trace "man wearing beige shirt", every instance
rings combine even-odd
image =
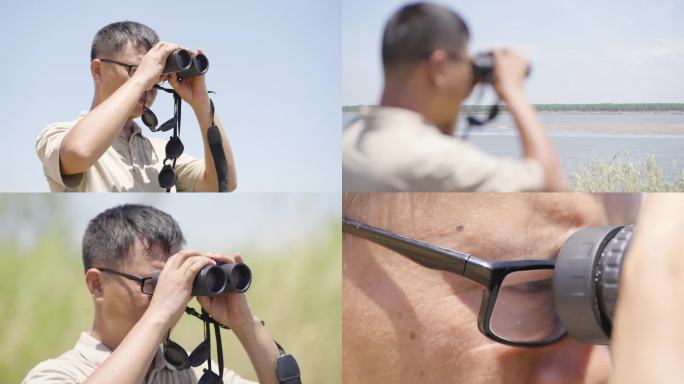
[[[344,128],[342,136],[343,170],[343,190],[351,192],[400,191],[508,191],[565,190],[565,185],[558,157],[531,104],[525,99],[523,83],[528,67],[526,60],[505,48],[492,50],[495,60],[493,85],[497,94],[507,105],[520,133],[524,156],[522,160],[497,158],[453,136],[461,105],[475,85],[473,70],[467,51],[469,33],[466,25],[456,13],[444,7],[428,3],[418,3],[403,6],[388,21],[383,35],[382,50],[385,83],[379,106],[364,108],[356,119]]]
[[[180,191],[217,191],[219,182],[207,139],[207,130],[212,124],[210,102],[204,75],[178,80],[175,75],[162,76],[167,56],[181,46],[161,41],[153,30],[140,23],[127,21],[109,24],[98,31],[92,43],[90,68],[95,90],[90,112],[82,112],[76,121],[51,124],[42,131],[36,142],[36,149],[51,191],[60,192],[77,191],[86,192],[97,191],[164,192],[157,180],[165,158],[165,141],[143,136],[140,127],[132,120],[142,115],[144,102],[148,108],[155,99],[157,90],[152,87],[165,79],[186,103],[191,106],[199,124],[204,146],[204,159],[196,159],[184,154],[176,160],[177,183],[174,189]],[[231,147],[219,118],[216,114],[212,119],[220,132],[227,163],[228,191],[236,189],[236,176]]]
[[[137,205],[123,205],[106,210],[90,221],[83,238],[84,279],[94,303],[95,312],[92,330],[82,333],[74,348],[58,357],[40,363],[27,374],[23,384],[62,383],[114,383],[187,384],[196,383],[206,365],[195,368],[178,370],[167,362],[160,348],[160,344],[182,315],[190,299],[194,277],[203,267],[218,262],[242,262],[241,256],[231,257],[182,249],[185,240],[177,223],[171,216],[152,207]],[[274,341],[260,321],[252,314],[244,294],[229,293],[213,297],[197,297],[198,302],[218,322],[229,327],[239,340],[250,358],[260,383],[279,383],[276,373],[276,362],[279,352]],[[228,370],[224,373],[223,382],[229,384],[255,384]],[[161,271],[156,286],[150,286],[144,278]]]

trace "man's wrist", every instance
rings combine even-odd
[[[191,107],[196,114],[203,113],[207,113],[207,116],[210,112],[210,99],[208,96],[206,99],[199,101],[191,103]]]
[[[126,84],[130,84],[130,86],[142,95],[142,93],[146,91],[147,83],[144,79],[140,79],[142,78],[134,76],[129,79],[126,83]]]
[[[525,95],[523,90],[512,86],[505,86],[507,87],[502,87],[501,91],[499,97],[500,95],[501,100],[508,104],[514,104],[526,100]]]
[[[170,327],[168,324],[169,319],[167,317],[148,310],[145,312],[140,320],[140,322],[146,331],[154,333],[160,341],[164,338],[166,332]]]
[[[251,334],[256,334],[263,325],[260,319],[253,315],[248,316],[250,317],[243,321],[236,324],[231,325],[230,329],[231,328],[235,334],[239,337]]]
[[[199,102],[191,105],[192,108],[200,124],[200,127],[205,129],[210,127],[212,121],[211,110],[211,103],[209,97],[204,101]]]

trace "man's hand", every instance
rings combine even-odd
[[[214,297],[196,297],[203,309],[209,313],[216,321],[231,328],[240,341],[248,355],[253,365],[258,378],[258,382],[264,384],[275,384],[279,383],[275,372],[278,353],[274,340],[263,325],[256,320],[249,307],[244,293],[230,293]],[[236,253],[234,258],[214,253],[206,253],[207,256],[219,262],[229,263],[236,262],[243,262],[242,257]]]
[[[164,80],[162,75],[168,56],[174,51],[183,48],[177,44],[160,41],[144,55],[133,77],[143,82],[145,86],[144,89],[150,89],[156,84]]]
[[[212,317],[220,323],[233,329],[239,331],[240,326],[250,325],[254,322],[254,318],[248,304],[244,293],[230,293],[213,297],[197,297],[198,301],[204,310],[208,312]],[[234,259],[228,256],[212,253],[207,253],[206,256],[223,263],[243,262],[242,257],[236,252]]]
[[[524,81],[527,75],[529,68],[529,63],[524,57],[506,48],[496,48],[492,50],[494,57],[494,80],[493,85],[497,94],[504,102],[508,103],[513,95],[524,93]]]
[[[209,106],[209,96],[204,75],[187,78],[179,81],[176,75],[171,75],[168,79],[169,83],[178,95],[196,111],[205,109],[208,110]],[[184,48],[190,52],[192,56],[204,52],[200,49],[194,51],[190,49]]]
[[[195,277],[201,269],[210,264],[216,264],[216,262],[210,258],[202,255],[198,252],[193,250],[182,250],[169,258],[161,272],[150,303],[147,311],[150,315],[164,322],[168,328],[172,328],[180,318],[191,298],[192,284]]]

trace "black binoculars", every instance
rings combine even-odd
[[[586,228],[581,229],[570,236],[562,247],[556,261],[553,282],[554,298],[557,314],[570,336],[581,342],[596,344],[609,344],[616,304],[618,299],[619,277],[625,255],[628,253],[635,229],[633,225]]]
[[[215,296],[227,293],[242,293],[248,290],[251,284],[251,271],[247,265],[243,263],[225,263],[221,264],[205,266],[196,276],[193,282],[192,291],[192,296]],[[156,287],[159,275],[159,272],[152,274],[152,285]]]
[[[494,73],[495,59],[492,51],[482,52],[476,54],[472,59],[471,64],[475,83],[492,83],[494,80]],[[528,65],[526,77],[530,75],[530,66]]]
[[[162,74],[166,75],[167,74],[177,73],[178,78],[181,79],[205,74],[208,70],[209,62],[207,57],[203,54],[197,54],[193,56],[190,52],[184,49],[178,49],[170,54],[167,58],[164,70]]]

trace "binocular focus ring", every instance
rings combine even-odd
[[[584,228],[579,230],[569,237],[561,248],[555,263],[553,283],[554,300],[557,314],[570,336],[582,342],[597,344],[608,344],[612,320],[604,310],[603,295],[610,295],[610,288],[601,293],[603,280],[597,277],[603,275],[602,256],[606,247],[624,226],[608,226],[604,227]],[[614,261],[615,257],[611,255],[609,260]],[[609,277],[608,282],[612,281]]]
[[[609,242],[604,249],[601,257],[599,261],[598,275],[596,280],[597,284],[597,292],[602,311],[611,323],[613,318],[618,297],[618,286],[621,268],[624,256],[628,253],[634,231],[634,225],[627,225],[620,230]]]

